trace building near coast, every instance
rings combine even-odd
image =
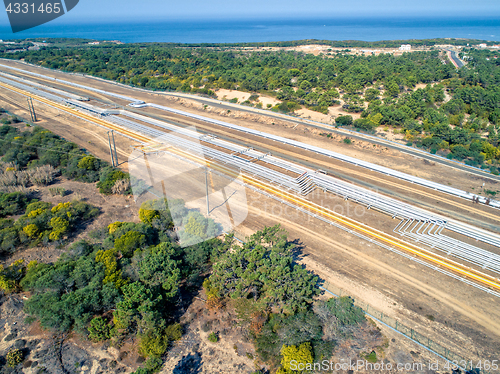
[[[400,51],[410,51],[411,49],[411,45],[409,44],[402,44],[399,48]]]

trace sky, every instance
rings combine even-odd
[[[486,17],[491,18],[500,16],[500,0],[416,0],[412,1],[404,0],[252,0],[248,1],[214,0],[192,0],[176,1],[154,0],[80,0],[79,4],[70,12],[66,15],[52,22],[71,23],[87,23],[108,21],[135,20],[139,22],[151,20],[195,19],[199,20],[261,18],[304,18],[321,17],[325,18],[367,16],[390,17],[397,16],[408,17],[423,16],[446,17]],[[0,12],[0,25],[7,25],[8,21],[6,12]]]

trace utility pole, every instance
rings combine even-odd
[[[116,146],[114,135],[114,131],[113,130],[111,131],[113,144],[114,149],[115,161],[117,167],[119,164],[117,155]]]
[[[107,132],[108,138],[109,146],[111,158],[111,162],[113,167],[115,166],[115,162],[112,148],[111,142],[110,131]]]
[[[28,97],[27,100],[31,118],[32,122],[37,122],[37,119],[35,110],[33,105],[32,98],[30,97]]]
[[[209,206],[209,202],[208,185],[208,167],[205,167],[205,173],[206,191],[206,198],[207,212],[207,216],[209,216],[210,212]]]

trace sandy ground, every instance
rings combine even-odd
[[[221,89],[217,89],[216,94],[218,99],[228,101],[235,98],[241,103],[247,100],[252,95],[251,93],[235,90]],[[281,101],[274,98],[270,96],[259,94],[256,95],[259,96],[258,100],[253,103],[256,104],[259,102],[262,103],[262,108],[266,109],[269,105],[273,106],[280,103]]]
[[[217,98],[223,100],[230,100],[236,98],[238,101],[240,103],[247,100],[251,95],[251,93],[239,91],[238,90],[218,89],[216,92]]]
[[[329,56],[341,52],[345,54],[357,55],[377,55],[383,53],[387,53],[395,55],[401,55],[403,52],[398,49],[400,48],[348,48],[350,49],[342,48],[336,48],[325,45],[318,45],[311,44],[309,45],[304,45],[289,47],[239,47],[235,47],[236,50],[253,51],[295,51],[308,54]],[[409,52],[428,50],[428,48],[421,47],[410,50]]]

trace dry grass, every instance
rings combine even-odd
[[[55,177],[58,173],[58,170],[48,164],[35,169],[21,170],[20,171],[16,170],[15,165],[13,166],[9,163],[2,163],[0,166],[0,187],[3,191],[7,188],[13,188],[20,187],[25,188],[32,184],[38,186],[44,186],[48,185],[54,181]]]
[[[0,187],[13,187],[17,186],[17,183],[16,172],[12,171],[7,171],[0,175]]]
[[[27,195],[30,195],[35,192],[34,191],[26,187],[20,186],[0,186],[0,192],[7,193],[17,192],[21,192]]]
[[[16,164],[12,162],[7,162],[7,163],[0,161],[0,175],[4,173],[8,170],[18,170],[18,168]]]
[[[35,185],[40,186],[46,186],[53,182],[58,172],[59,171],[50,165],[45,165],[29,171],[30,175],[30,182]]]
[[[114,194],[124,194],[130,187],[130,180],[128,179],[119,179],[121,180],[117,180],[112,188],[113,195]]]

